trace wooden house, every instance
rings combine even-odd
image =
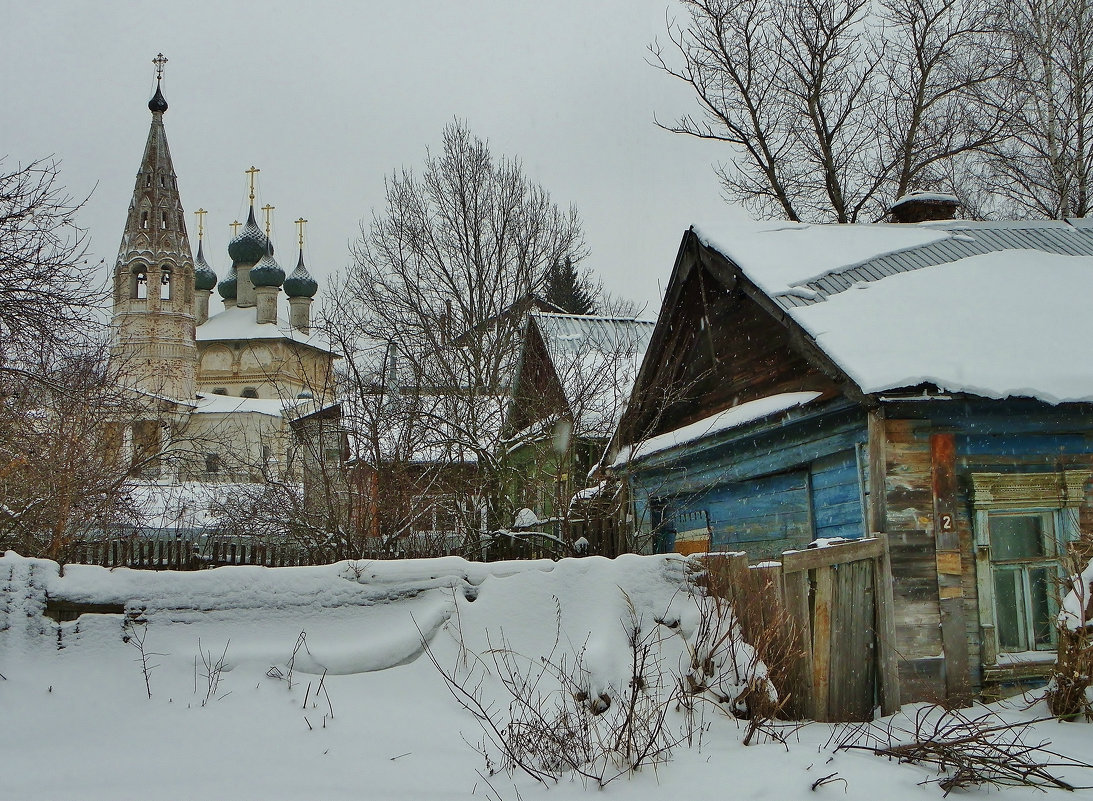
[[[534,312],[528,317],[502,441],[510,468],[509,490],[516,508],[529,508],[550,532],[571,541],[583,535],[569,531],[571,501],[575,493],[585,487],[590,469],[598,463],[623,411],[655,323],[638,319]],[[614,543],[602,542],[597,532],[591,551],[613,555],[618,550]],[[594,493],[585,492],[578,498],[583,514]]]
[[[1053,656],[1056,586],[1068,548],[1093,533],[1093,362],[1089,356],[1093,335],[1093,230],[1081,221],[984,223],[949,220],[906,225],[812,225],[769,223],[686,231],[655,331],[607,460],[630,483],[637,548],[660,551],[745,551],[753,563],[824,538],[886,534],[893,573],[894,636],[904,699],[964,700],[979,692],[1003,691],[1045,674]]]

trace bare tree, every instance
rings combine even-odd
[[[893,200],[911,189],[932,189],[947,175],[950,162],[997,139],[1002,111],[972,102],[982,85],[1001,70],[988,51],[988,14],[980,0],[886,0],[878,10],[867,0],[807,0],[798,4],[779,0],[683,0],[691,18],[685,26],[668,25],[673,54],[655,42],[650,48],[652,65],[692,86],[703,115],[684,115],[666,130],[734,145],[739,157],[718,169],[727,199],[744,204],[761,217],[782,217],[795,221],[850,222],[879,219]]]
[[[98,312],[108,290],[98,265],[86,259],[86,232],[76,224],[75,217],[84,202],[74,201],[59,184],[59,162],[45,158],[11,168],[0,158],[0,370],[27,369],[24,360],[36,361],[41,350],[64,351],[76,341],[86,343],[94,338],[96,325],[102,323]]]
[[[1054,218],[1085,217],[1093,206],[1093,4],[1089,0],[1018,0],[999,10],[999,50],[1012,66],[993,87],[992,104],[1013,110],[1008,126],[1009,137],[989,151],[990,187],[1010,204],[1002,210],[1010,215]]]
[[[131,472],[159,456],[158,452],[135,453],[130,461],[120,452],[120,424],[134,419],[136,398],[120,387],[102,346],[97,352],[43,358],[26,370],[0,371],[0,548],[12,548],[27,556],[63,559],[72,543],[97,537],[113,526],[137,523],[140,516],[127,486]]]
[[[346,365],[355,382],[361,410],[373,405],[376,415],[398,414],[403,461],[432,464],[474,476],[475,488],[464,495],[500,499],[504,457],[497,447],[526,312],[535,306],[550,266],[567,258],[576,266],[586,253],[577,211],[558,208],[546,190],[526,177],[518,160],[494,157],[487,143],[457,120],[445,128],[441,153],[428,156],[420,176],[408,170],[387,180],[386,209],[376,213],[354,249],[356,265],[345,285],[342,321],[352,320],[352,337],[367,344],[382,343],[386,356],[380,367],[382,392],[362,377],[376,372],[373,356],[366,366]],[[379,466],[388,458],[374,438],[371,455]],[[467,514],[479,514],[472,503],[459,506]],[[396,427],[374,425],[378,434]],[[499,521],[508,510],[492,510]],[[419,459],[414,450],[424,450],[429,458]],[[397,387],[385,382],[389,375],[399,383]]]

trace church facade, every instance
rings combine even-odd
[[[309,463],[341,458],[334,375],[335,351],[311,328],[310,307],[319,286],[304,265],[302,223],[298,264],[288,276],[276,261],[267,223],[264,233],[255,221],[252,171],[251,207],[247,223],[233,236],[227,251],[233,263],[221,282],[205,259],[200,216],[198,252],[194,259],[163,120],[167,107],[158,79],[155,95],[148,105],[152,118],[113,274],[111,361],[121,384],[134,394],[145,413],[111,423],[118,428],[122,458],[128,460],[134,478],[147,486],[189,487],[277,481],[304,484]],[[225,309],[210,316],[212,290],[218,290]],[[300,422],[317,419],[328,421],[321,429]]]

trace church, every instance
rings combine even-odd
[[[206,500],[241,484],[297,483],[302,489],[315,465],[340,462],[342,450],[334,376],[335,351],[311,326],[311,306],[319,286],[304,264],[303,219],[298,220],[299,255],[295,269],[288,275],[275,258],[267,211],[265,232],[255,222],[253,166],[247,224],[237,224],[227,252],[233,263],[222,281],[206,261],[203,245],[203,211],[198,211],[199,248],[194,259],[164,124],[168,105],[160,88],[165,57],[157,56],[157,90],[148,105],[152,119],[129,207],[113,277],[111,361],[122,385],[134,392],[144,413],[131,420],[116,421],[122,456],[155,512],[151,530],[200,529],[207,516]],[[210,316],[210,299],[215,288],[223,301],[224,310]]]

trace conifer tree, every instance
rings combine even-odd
[[[591,314],[596,312],[596,289],[585,279],[580,276],[570,257],[567,256],[563,261],[554,263],[547,273],[544,290],[545,300],[571,314]]]

